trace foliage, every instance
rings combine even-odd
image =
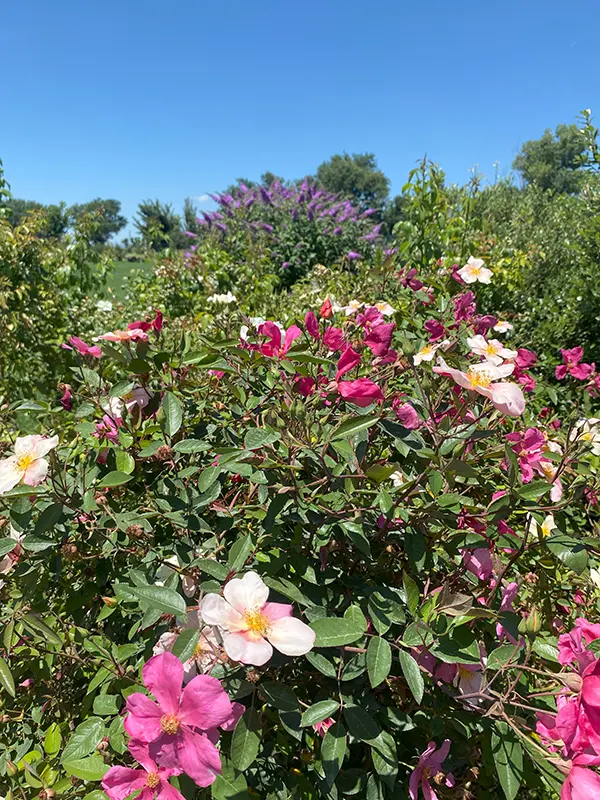
[[[329,192],[351,198],[358,204],[362,211],[371,207],[381,208],[387,201],[389,190],[389,180],[378,167],[373,153],[356,154],[350,155],[346,153],[341,155],[336,154],[319,166],[316,173],[316,179],[319,185]]]
[[[161,638],[185,664],[207,669],[193,612],[203,598],[253,570],[268,583],[271,601],[292,603],[294,616],[311,625],[316,637],[313,650],[302,656],[275,655],[263,666],[234,662],[219,645],[207,666],[246,711],[234,732],[220,734],[222,773],[208,789],[175,777],[183,797],[405,798],[410,772],[423,786],[431,778],[441,796],[554,797],[570,765],[530,735],[539,712],[555,710],[551,692],[576,683],[577,673],[557,664],[557,628],[581,613],[595,614],[600,593],[590,574],[598,565],[595,494],[599,490],[597,442],[571,423],[591,415],[590,395],[579,389],[551,412],[553,390],[540,381],[521,417],[506,417],[481,393],[456,389],[450,378],[431,370],[425,345],[441,326],[446,360],[455,368],[475,363],[465,340],[492,323],[479,315],[448,267],[431,275],[430,287],[400,270],[393,254],[361,275],[364,301],[387,300],[386,318],[372,305],[347,314],[332,302],[280,328],[218,313],[206,332],[171,336],[158,316],[102,341],[103,358],[74,355],[68,402],[38,404],[39,431],[59,433],[59,447],[49,453],[49,479],[36,487],[18,485],[1,496],[5,582],[0,591],[4,651],[0,663],[0,772],[15,796],[50,790],[65,798],[100,798],[99,782],[111,765],[132,763],[122,722],[129,696],[142,688],[140,670]],[[405,250],[413,260],[424,257],[422,234],[416,227]],[[537,450],[518,444],[527,428],[539,431]],[[351,274],[325,275],[317,279],[342,287]],[[294,302],[313,289],[308,278],[294,287]],[[452,772],[455,788],[446,793],[442,775]]]
[[[138,215],[134,219],[134,224],[142,239],[145,246],[155,251],[160,251],[173,246],[183,246],[181,218],[174,211],[171,205],[163,203],[158,200],[147,200],[140,203],[138,207]]]
[[[90,243],[96,245],[106,245],[110,238],[121,231],[127,224],[127,218],[121,214],[121,202],[114,199],[106,199],[98,198],[86,203],[73,205],[68,212],[76,223],[85,215],[94,215],[98,223],[93,229]]]
[[[530,140],[524,143],[513,164],[514,169],[518,171],[525,182],[537,185],[540,189],[571,194],[577,193],[581,189],[582,175],[580,171],[582,164],[582,157],[586,149],[585,140],[576,124],[568,125],[557,125],[554,135],[548,128],[540,139]]]

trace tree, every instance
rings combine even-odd
[[[526,184],[535,184],[543,190],[552,190],[556,192],[574,194],[580,190],[584,174],[580,171],[583,164],[583,158],[587,145],[586,140],[576,125],[562,125],[557,126],[555,134],[548,128],[540,139],[526,141],[513,163],[514,169],[518,171]]]
[[[174,211],[170,204],[164,204],[157,200],[145,200],[138,205],[138,216],[134,218],[134,224],[140,234],[145,245],[154,250],[158,251],[171,247],[178,247],[183,246],[182,235],[181,219]]]
[[[43,218],[43,224],[38,228],[37,235],[41,238],[52,238],[59,239],[64,236],[71,224],[70,211],[64,202],[57,204],[44,205],[36,201],[30,201],[17,198],[11,198],[4,203],[7,213],[7,217],[12,226],[16,228],[29,214],[36,213]]]
[[[383,211],[382,220],[384,224],[384,228],[382,232],[386,235],[391,235],[397,223],[407,218],[407,207],[410,201],[407,195],[401,194],[393,197],[386,205]]]
[[[90,243],[102,245],[106,244],[112,236],[120,232],[127,224],[127,218],[120,214],[121,206],[120,200],[97,198],[86,203],[73,205],[70,209],[70,215],[75,222],[79,221],[84,215],[95,215],[97,223],[90,235]]]
[[[377,164],[374,154],[368,153],[350,155],[346,153],[342,155],[336,154],[327,161],[323,162],[317,169],[316,178],[320,185],[327,190],[345,196],[354,198],[364,210],[369,207],[381,208],[386,202],[389,192],[389,180],[381,170],[377,168]]]
[[[8,212],[7,217],[12,226],[15,227],[29,214],[33,211],[40,211],[44,209],[43,204],[35,201],[30,201],[17,198],[12,198],[3,203]]]

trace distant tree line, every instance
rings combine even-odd
[[[326,190],[351,199],[363,210],[374,208],[384,234],[391,234],[396,223],[404,219],[406,204],[405,194],[390,196],[390,180],[378,166],[374,153],[349,154],[343,153],[335,155],[320,165],[313,176],[308,176]],[[566,194],[578,194],[582,185],[586,144],[577,125],[558,125],[554,133],[549,129],[538,139],[525,142],[512,165],[524,185],[536,185],[542,190]],[[61,238],[86,215],[93,215],[96,224],[90,227],[90,244],[104,247],[127,226],[128,219],[121,214],[121,203],[115,199],[97,198],[86,203],[68,206],[64,203],[45,205],[35,201],[11,198],[3,203],[11,223],[18,226],[31,212],[43,215],[44,223],[39,235],[50,238]],[[170,205],[153,198],[140,202],[133,223],[139,237],[124,240],[123,247],[159,251],[169,248],[184,249],[188,242],[185,231],[201,232],[196,219],[199,212],[193,200],[186,198],[181,216]],[[267,188],[276,180],[289,185],[302,181],[288,181],[267,170],[258,182],[240,178],[226,191],[230,192],[242,183],[251,188],[261,184]]]

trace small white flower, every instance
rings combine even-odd
[[[207,302],[217,304],[224,305],[228,305],[237,301],[237,297],[229,291],[225,294],[220,294],[216,293],[208,297],[207,298]]]
[[[492,271],[484,266],[484,261],[481,259],[477,259],[472,256],[468,259],[468,263],[458,270],[458,274],[466,284],[471,284],[477,282],[485,284],[490,284],[492,275],[493,275]]]
[[[571,440],[577,439],[582,442],[591,447],[592,454],[596,455],[600,455],[600,418],[589,418],[580,420],[575,426],[571,434]]]
[[[600,572],[598,569],[594,568],[590,568],[590,579],[593,584],[598,588],[600,588]]]
[[[511,360],[516,358],[518,353],[505,347],[498,339],[492,339],[488,341],[481,335],[477,335],[467,339],[467,343],[473,353],[483,356],[486,360],[496,365],[502,364],[504,360]]]
[[[417,366],[424,361],[429,362],[433,361],[436,352],[440,347],[444,347],[449,344],[449,340],[445,340],[440,342],[426,344],[414,355],[413,360],[414,365]]]
[[[96,305],[98,310],[104,312],[111,312],[113,309],[113,305],[111,301],[107,300],[99,300]]]
[[[390,475],[390,479],[392,482],[393,486],[397,488],[401,486],[406,482],[406,478],[399,469]]]
[[[552,532],[552,531],[557,529],[553,514],[547,514],[540,527],[534,517],[530,517],[531,523],[530,527],[532,535],[536,535],[539,530],[544,538],[549,536]]]
[[[497,324],[492,329],[498,333],[505,333],[513,329],[513,325],[507,321],[499,320]]]
[[[375,307],[381,314],[385,316],[389,316],[395,313],[395,309],[388,303],[384,301],[379,301],[381,302],[375,303]]]
[[[351,300],[348,305],[342,308],[346,316],[350,316],[352,315],[362,308],[365,304],[357,300]]]

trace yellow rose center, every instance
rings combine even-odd
[[[180,723],[176,716],[172,714],[167,714],[162,716],[160,723],[162,731],[168,734],[172,735],[176,734],[179,728]]]
[[[469,369],[467,372],[467,376],[473,387],[488,388],[492,381],[492,378],[488,371],[482,370],[477,370]]]
[[[431,345],[426,345],[421,349],[420,354],[420,355],[424,356],[432,354],[433,348]]]
[[[489,343],[486,346],[485,350],[488,355],[496,355],[497,351],[495,346]]]
[[[248,629],[249,630],[254,633],[263,636],[267,635],[271,627],[270,623],[266,616],[262,614],[260,610],[255,610],[249,611],[244,615],[244,620]]]
[[[26,454],[20,457],[19,457],[16,463],[16,466],[19,471],[25,472],[31,465],[36,459],[30,454]]]
[[[196,646],[193,654],[191,659],[199,659],[203,657],[205,653],[209,650],[209,646],[201,639]]]
[[[146,787],[153,789],[157,787],[160,782],[160,778],[157,772],[152,772],[148,774],[146,781]]]
[[[549,522],[544,522],[541,527],[541,532],[544,537],[548,537],[551,533],[554,527],[552,522],[548,521]]]

